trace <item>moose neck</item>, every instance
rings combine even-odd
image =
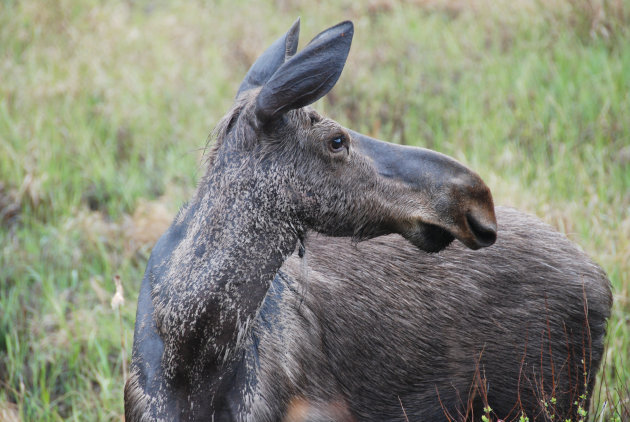
[[[257,285],[266,286],[270,282],[288,255],[294,251],[299,236],[294,227],[282,220],[282,213],[256,206],[249,193],[242,193],[244,197],[235,198],[232,196],[224,202],[217,198],[218,194],[212,188],[203,194],[204,211],[195,213],[190,227],[199,229],[199,234],[206,237],[195,236],[197,243],[195,253],[199,262],[204,264],[207,282],[218,288],[229,284],[234,285],[249,284],[248,291]]]
[[[255,312],[259,303],[263,300],[267,287],[284,261],[294,250],[301,231],[290,217],[291,212],[277,203],[278,196],[272,181],[262,181],[258,178],[250,178],[240,167],[238,180],[231,178],[209,176],[203,188],[199,189],[197,206],[205,209],[196,211],[192,217],[192,227],[197,227],[207,234],[202,237],[195,236],[198,243],[200,239],[206,239],[196,251],[200,261],[206,263],[207,282],[219,289],[223,287],[234,289],[241,285],[247,292],[241,296],[251,307],[246,313]],[[241,304],[234,303],[237,308],[242,308]]]
[[[244,168],[231,156],[230,164],[215,163],[205,177],[191,202],[176,223],[183,227],[181,241],[171,256],[167,277],[170,281],[161,292],[158,310],[162,330],[172,336],[167,346],[167,354],[186,363],[190,357],[190,364],[194,366],[200,362],[224,362],[238,356],[239,342],[244,339],[275,275],[287,257],[292,253],[303,230],[291,216],[291,210],[282,206],[273,177],[260,177],[260,167]],[[179,373],[193,371],[191,366],[174,370]],[[208,367],[200,372],[214,371]]]

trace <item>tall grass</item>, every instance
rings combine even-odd
[[[354,19],[356,30],[350,59],[336,89],[316,107],[348,127],[395,142],[426,146],[450,154],[477,170],[490,185],[497,203],[517,206],[540,216],[567,234],[606,269],[614,286],[615,303],[609,329],[607,364],[599,379],[597,420],[608,420],[630,406],[630,319],[630,4],[629,0],[504,1],[322,1],[207,2],[60,0],[3,0],[0,11],[0,418],[19,420],[120,420],[122,412],[121,334],[130,350],[136,296],[150,247],[193,188],[203,170],[200,159],[207,135],[231,102],[241,77],[259,53],[301,15],[303,43],[323,28],[344,19]],[[110,306],[116,274],[122,280],[127,298],[119,313]]]

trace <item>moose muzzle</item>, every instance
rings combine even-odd
[[[392,192],[392,202],[404,197],[404,204],[398,204],[397,216],[395,224],[396,230],[413,243],[421,243],[420,247],[429,250],[433,249],[438,250],[445,246],[427,247],[426,236],[448,238],[447,233],[472,249],[477,249],[490,246],[496,241],[497,226],[492,196],[488,187],[477,174],[451,157],[428,149],[398,145],[380,141],[353,131],[349,131],[359,151],[371,159],[378,172]]]

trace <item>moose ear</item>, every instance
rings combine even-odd
[[[256,116],[263,125],[290,110],[300,108],[313,103],[329,92],[337,81],[344,67],[351,45],[353,34],[353,24],[349,21],[345,21],[322,32],[318,35],[300,52],[284,63],[266,83],[261,90],[256,101]]]
[[[237,97],[243,92],[256,87],[264,85],[285,61],[295,54],[298,45],[300,26],[300,18],[298,18],[287,32],[287,33],[275,41],[254,63],[250,68],[239,88],[237,93]]]

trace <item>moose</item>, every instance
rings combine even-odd
[[[323,31],[298,53],[299,20],[255,61],[238,90],[234,105],[217,125],[206,171],[193,196],[152,250],[139,294],[130,377],[125,387],[126,421],[401,421],[478,420],[483,415],[510,420],[526,415],[531,421],[575,417],[586,409],[602,357],[604,338],[612,301],[609,282],[604,272],[562,235],[535,218],[510,208],[494,207],[491,191],[477,174],[455,160],[432,150],[387,143],[352,131],[317,113],[310,105],[328,93],[337,82],[349,53],[354,27],[348,20]]]

